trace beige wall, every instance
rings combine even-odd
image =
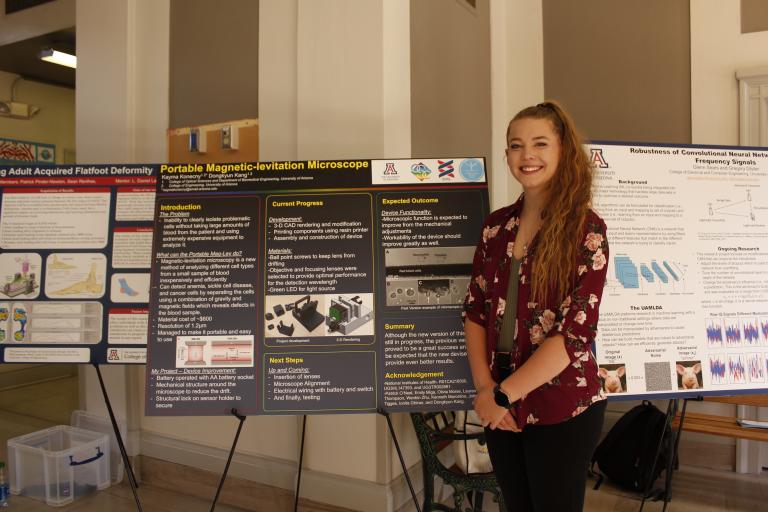
[[[39,365],[25,364],[21,364],[17,365],[13,364],[4,364],[0,366],[0,374],[7,373],[13,373],[19,371],[37,367]]]
[[[207,0],[171,0],[170,48],[170,127],[174,128],[232,120],[258,117],[258,52],[259,2],[254,0],[231,0],[213,3]]]
[[[261,0],[259,4],[260,14],[259,39],[258,74],[262,77],[258,89],[260,140],[260,156],[263,161],[297,160],[297,115],[296,111],[297,79],[297,42],[298,5],[296,1]],[[264,23],[265,19],[272,22]]]
[[[165,133],[168,127],[168,48],[169,0],[138,1],[112,0],[77,0],[77,30],[78,62],[76,92],[77,102],[77,163],[109,163],[164,162],[167,154]]]
[[[0,137],[35,142],[54,144],[56,148],[56,163],[63,163],[64,150],[74,151],[75,145],[75,91],[71,89],[27,80],[20,80],[16,86],[15,101],[40,107],[39,113],[29,120],[0,117]],[[10,100],[12,84],[18,75],[0,71],[0,100]]]
[[[741,0],[741,32],[746,33],[764,31],[768,31],[768,3],[764,0]]]
[[[462,156],[485,156],[489,161],[491,154],[491,134],[490,21],[488,0],[478,0],[476,12],[454,0],[412,0],[411,5],[411,67],[412,157]]]
[[[297,113],[298,155],[299,159],[330,158],[383,158],[382,87],[383,80],[382,21],[382,0],[326,0],[319,2],[312,0],[299,0],[297,43]]]
[[[76,0],[57,0],[7,15],[5,13],[5,6],[6,0],[0,0],[0,46],[71,27],[75,25],[75,8]]]
[[[692,139],[694,143],[709,144],[738,145],[739,141],[738,83],[734,75],[738,69],[768,65],[768,31],[741,34],[739,0],[695,0],[691,5],[691,91]]]
[[[509,120],[522,108],[540,102],[544,99],[544,69],[542,3],[528,0],[493,0],[490,5],[491,31],[491,65],[492,131],[490,167],[490,189],[491,209],[496,209],[514,201],[523,189],[509,173],[505,157],[506,131]]]
[[[561,100],[571,112],[586,136],[594,140],[612,140],[687,143],[691,141],[690,101],[690,70],[689,1],[648,0],[641,2],[617,2],[613,0],[589,0],[578,2],[570,0],[543,0],[544,16],[545,93],[547,97]]]
[[[295,460],[298,452],[297,447],[298,432],[295,417],[251,417],[245,422],[238,445],[238,452],[253,455],[262,455],[289,460]],[[152,433],[166,435],[178,440],[184,440],[208,446],[229,450],[237,427],[237,422],[234,418],[210,417],[145,417],[142,421],[142,430]],[[152,456],[152,452],[144,454]]]

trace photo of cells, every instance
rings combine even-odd
[[[735,319],[724,319],[725,328],[726,346],[731,347],[740,347],[742,343],[741,329],[737,320]]]
[[[765,382],[765,369],[763,363],[763,355],[759,353],[751,353],[747,355],[747,366],[746,364],[747,375],[750,383],[761,383]]]
[[[713,385],[722,384],[726,384],[726,364],[724,354],[710,354],[709,357],[710,379]]]
[[[728,361],[728,374],[729,382],[736,384],[746,384],[746,370],[742,354],[729,354]]]
[[[758,324],[756,320],[749,319],[751,320],[744,320],[743,326],[744,340],[746,345],[751,346],[756,346],[760,344],[760,336]]]
[[[707,341],[710,348],[719,347],[723,347],[723,331],[722,326],[718,320],[713,319],[709,319],[706,324]]]

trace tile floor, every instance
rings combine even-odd
[[[668,507],[669,512],[740,512],[768,511],[768,475],[738,475],[731,472],[708,470],[684,466],[675,475],[673,500]],[[77,377],[72,377],[0,392],[0,458],[5,459],[7,439],[57,424],[68,424],[71,411],[77,408]],[[143,483],[139,491],[144,512],[165,512],[176,511],[193,512],[210,510],[210,499],[201,499],[150,483]],[[125,512],[136,510],[131,490],[124,478],[123,483],[85,497],[58,509],[62,511]],[[599,491],[588,489],[585,510],[591,512],[623,512],[638,511],[640,503],[637,497],[605,484]],[[245,509],[220,503],[215,509],[220,512],[253,511],[293,511],[293,499],[289,491],[275,489]],[[20,496],[12,496],[10,510],[22,512],[49,512],[55,510],[41,502]],[[302,500],[298,510],[304,512],[345,512],[344,510]],[[662,511],[662,503],[650,501],[644,509],[648,512]],[[408,512],[416,509],[411,505],[401,511]],[[485,510],[495,510],[491,503]]]

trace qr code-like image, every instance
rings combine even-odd
[[[658,362],[648,363],[645,363],[645,375],[646,391],[650,392],[655,391],[667,391],[672,390],[672,380],[669,362]]]

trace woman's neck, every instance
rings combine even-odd
[[[521,213],[521,217],[527,219],[535,219],[540,220],[546,205],[546,194],[539,191],[525,191],[524,198],[523,208]]]

